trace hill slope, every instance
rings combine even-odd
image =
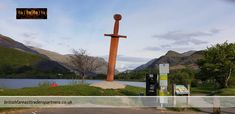
[[[51,77],[49,75],[53,76],[52,75],[56,76],[59,73],[66,73],[70,71],[56,62],[50,60],[41,56],[29,53],[27,53],[14,49],[1,46],[0,47],[0,74],[1,78],[47,78]],[[39,76],[40,74],[40,77],[36,77]]]
[[[46,56],[50,59],[54,61],[56,61],[62,63],[68,63],[69,61],[69,56],[64,55],[51,51],[39,48],[30,46],[29,48],[37,52],[38,53],[39,53]]]
[[[0,36],[0,78],[57,78],[55,77],[59,74],[57,73],[67,74],[71,74],[69,70],[55,61],[50,60],[48,57],[41,54],[29,48],[23,44],[16,41],[8,37],[1,35]]]
[[[16,67],[23,66],[28,66],[36,63],[42,60],[43,60],[43,58],[37,55],[32,54],[23,52],[18,50],[5,47],[1,46],[0,47],[0,66],[4,65],[8,65]]]
[[[0,34],[0,46],[6,47],[9,48],[15,49],[26,52],[34,54],[40,54],[35,51],[29,48],[23,44],[12,39],[6,36]]]
[[[159,66],[157,65],[164,63],[168,63],[170,64],[170,68],[171,70],[180,69],[188,67],[190,68],[197,69],[198,67],[196,63],[197,61],[203,57],[203,51],[191,51],[183,53],[182,54],[174,51],[169,50],[165,55],[158,58],[153,59],[148,62],[147,63],[140,66],[135,69],[134,70],[134,71],[138,71],[146,69],[149,69],[154,68]]]

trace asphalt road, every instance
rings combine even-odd
[[[212,113],[212,109],[207,108],[201,109],[203,111],[199,112],[191,111],[180,112],[161,110],[153,108],[42,108],[40,109],[27,109],[14,111],[3,113],[5,112],[1,113],[0,114],[210,114]],[[222,109],[221,108],[222,112],[221,114],[235,114],[235,108],[224,108],[226,109]]]

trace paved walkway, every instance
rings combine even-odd
[[[186,112],[182,112],[164,111],[158,110],[154,108],[105,108],[107,109],[103,108],[57,108],[55,109],[28,109],[5,113],[6,114],[207,114],[209,113],[199,112],[194,112],[190,111]]]

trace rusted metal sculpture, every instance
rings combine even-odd
[[[115,14],[114,17],[115,21],[113,34],[103,34],[106,36],[111,36],[111,41],[110,48],[109,59],[108,68],[107,77],[107,81],[113,81],[115,73],[115,67],[117,54],[118,48],[119,38],[127,38],[127,36],[119,35],[118,36],[119,28],[119,22],[122,18],[123,17],[119,14]]]

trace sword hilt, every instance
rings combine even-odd
[[[104,36],[110,36],[114,38],[127,38],[127,36],[121,35],[109,34],[104,34]]]

